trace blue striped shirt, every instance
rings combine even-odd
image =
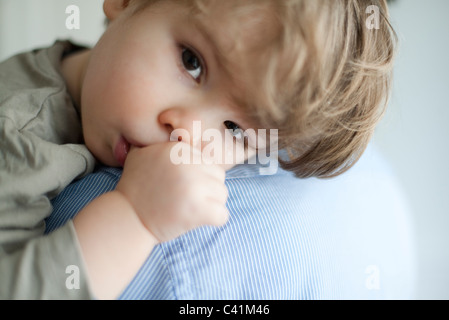
[[[404,196],[389,167],[376,150],[371,145],[360,161],[347,173],[331,180],[309,179],[297,179],[290,173],[279,168],[274,175],[259,175],[259,165],[240,165],[227,172],[225,182],[229,192],[227,205],[231,217],[223,227],[200,227],[173,240],[156,246],[132,281],[122,293],[119,299],[404,299],[413,298],[415,264],[410,213]],[[76,215],[83,207],[100,194],[114,189],[120,177],[121,169],[102,167],[94,173],[70,185],[53,201],[54,211],[47,221],[47,232],[54,230]]]

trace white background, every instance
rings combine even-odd
[[[397,63],[393,96],[388,112],[376,132],[374,142],[391,163],[403,185],[411,205],[415,227],[415,234],[418,257],[418,283],[416,299],[449,299],[449,141],[449,20],[447,16],[449,9],[449,0],[397,0],[391,6],[393,24],[399,34],[401,45]],[[104,17],[102,11],[102,0],[0,0],[0,60],[18,52],[52,44],[56,38],[69,38],[81,44],[94,45],[104,29]],[[80,9],[80,30],[67,30],[65,23],[68,16],[65,12],[67,5],[76,4]]]

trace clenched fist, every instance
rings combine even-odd
[[[170,159],[170,150],[176,144],[185,142],[168,142],[141,148],[132,148],[127,157],[122,176],[115,190],[122,193],[134,209],[140,220],[147,230],[160,242],[169,241],[190,230],[203,225],[219,226],[225,224],[228,218],[228,212],[225,206],[228,194],[224,181],[225,177],[225,170],[217,164],[174,164]],[[190,148],[191,152],[201,152],[197,149]]]

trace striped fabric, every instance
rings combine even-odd
[[[230,213],[230,219],[224,227],[201,227],[171,241],[156,246],[138,273],[121,295],[121,299],[404,299],[413,297],[414,264],[409,213],[401,191],[388,168],[375,150],[370,147],[358,164],[343,176],[330,180],[308,179],[296,179],[289,173],[280,169],[273,175],[259,175],[259,165],[241,165],[227,172],[225,183],[229,191],[227,206]],[[54,211],[47,221],[47,232],[51,232],[63,224],[97,196],[114,188],[120,177],[121,169],[102,167],[92,174],[68,187],[53,201]]]

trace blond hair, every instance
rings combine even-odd
[[[279,147],[287,151],[289,159],[279,159],[281,166],[301,178],[315,177],[326,178],[337,176],[351,168],[362,155],[372,137],[375,128],[384,113],[389,97],[397,37],[389,21],[386,0],[252,0],[234,2],[236,9],[251,13],[250,8],[266,7],[275,24],[276,35],[268,37],[263,45],[257,46],[261,59],[265,59],[267,67],[256,77],[261,81],[248,90],[245,103],[248,113],[262,128],[279,128]],[[224,3],[220,0],[177,1],[183,4],[189,3],[196,12],[206,13],[212,3]],[[379,29],[368,28],[366,24],[368,16],[366,9],[370,6],[376,6],[379,11]],[[139,0],[146,5],[163,0]],[[256,101],[249,101],[257,95],[256,91],[264,97]]]

